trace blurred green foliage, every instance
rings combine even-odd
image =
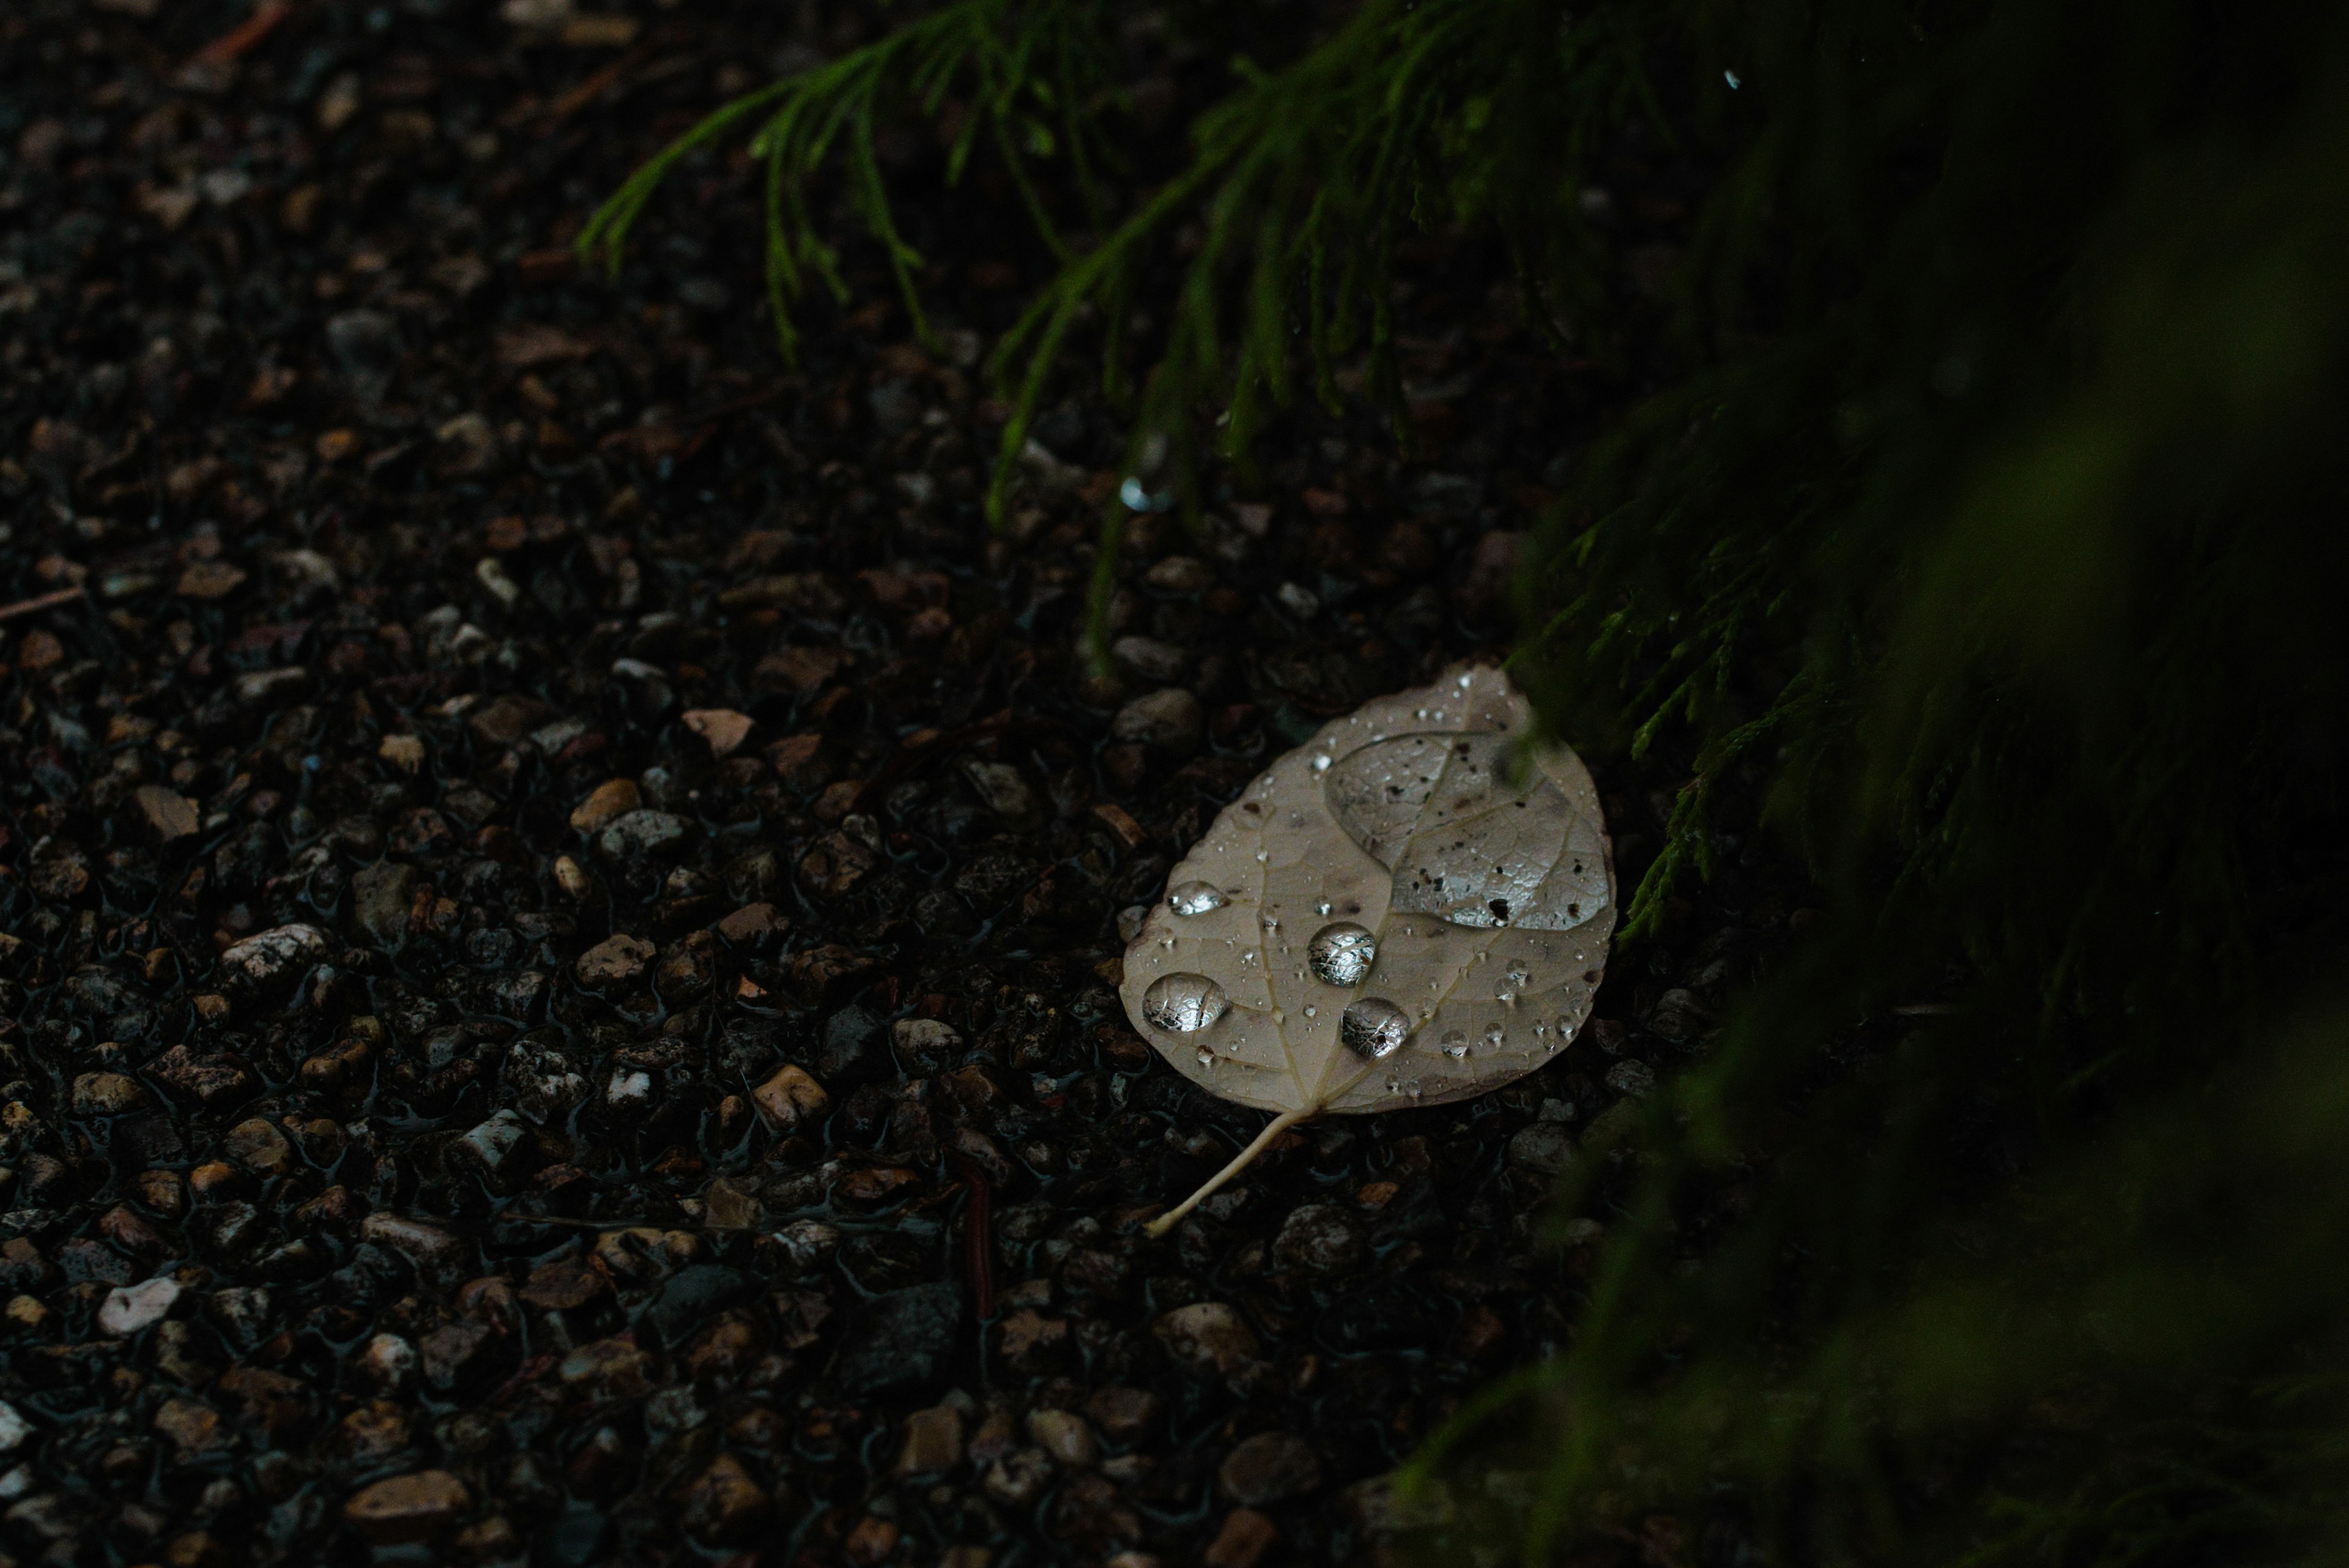
[[[1583,453],[1523,573],[1521,669],[1548,722],[1587,752],[1662,750],[1691,763],[1664,849],[1634,897],[1629,934],[1664,938],[1675,885],[1710,871],[1723,802],[1752,800],[1812,869],[1826,914],[1645,1114],[1587,1139],[1564,1210],[1605,1217],[1607,1238],[1569,1347],[1464,1410],[1421,1461],[1431,1560],[2152,1564],[2338,1559],[2349,1443],[2341,1356],[2349,1284],[2349,1012],[2328,985],[2344,950],[2342,816],[2349,528],[2349,13],[2328,4],[1791,0],[1423,0],[1341,7],[1277,62],[1238,61],[1172,174],[1119,208],[1091,172],[1116,163],[1113,63],[1099,6],[962,0],[854,57],[743,101],[696,136],[754,126],[777,183],[778,324],[813,238],[800,192],[835,157],[886,246],[886,193],[854,152],[900,58],[900,94],[972,93],[1016,166],[1053,112],[1102,216],[1087,247],[1039,226],[1068,261],[996,354],[1013,406],[1007,460],[1088,305],[1113,323],[1147,295],[1168,326],[1147,346],[1105,337],[1106,382],[1133,410],[1135,472],[1185,494],[1204,462],[1244,463],[1266,421],[1356,353],[1391,398],[1394,247],[1416,227],[1494,234],[1516,267],[1532,323],[1616,355],[1623,263],[1579,199],[1633,124],[1713,171],[1669,289],[1673,358],[1658,390]],[[630,187],[585,237],[613,254],[650,183]],[[1170,268],[1164,236],[1187,221],[1202,243]]]

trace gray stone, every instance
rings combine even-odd
[[[623,814],[599,834],[596,840],[599,852],[612,860],[626,860],[678,849],[691,833],[691,826],[684,817],[647,807]]]
[[[404,943],[416,873],[412,867],[395,862],[381,861],[358,870],[351,878],[354,915],[360,930],[379,946],[395,949]]]
[[[959,1288],[951,1282],[936,1282],[883,1293],[866,1302],[850,1322],[830,1368],[830,1376],[847,1395],[868,1397],[888,1392],[915,1391],[935,1386],[944,1376],[951,1362],[963,1306]]]
[[[1300,1206],[1289,1215],[1275,1239],[1272,1254],[1278,1264],[1322,1274],[1341,1273],[1359,1265],[1367,1254],[1367,1239],[1363,1231],[1344,1210],[1333,1204],[1315,1203]]]
[[[1146,637],[1129,636],[1117,639],[1111,647],[1112,659],[1120,670],[1135,680],[1153,685],[1169,686],[1180,681],[1191,663],[1186,649]]]
[[[978,794],[993,811],[1016,823],[1031,821],[1040,815],[1035,793],[1017,768],[1002,763],[974,760],[965,763],[963,772]]]
[[[1266,1432],[1247,1438],[1236,1447],[1218,1469],[1218,1482],[1223,1493],[1237,1502],[1249,1506],[1260,1506],[1304,1495],[1319,1486],[1322,1468],[1312,1448],[1304,1438],[1284,1432]]]
[[[1183,688],[1170,688],[1141,696],[1124,705],[1112,720],[1112,735],[1118,741],[1150,744],[1174,753],[1186,754],[1198,749],[1205,733],[1205,711],[1197,698]]]
[[[640,979],[658,950],[652,941],[621,932],[609,937],[583,953],[575,962],[574,972],[582,986],[596,992],[616,992]]]
[[[1260,1344],[1233,1307],[1222,1303],[1208,1302],[1190,1304],[1165,1314],[1154,1324],[1154,1331],[1178,1362],[1195,1374],[1214,1373],[1227,1376],[1261,1356]]]
[[[647,1314],[647,1320],[665,1345],[677,1345],[704,1322],[729,1308],[742,1304],[755,1293],[750,1278],[736,1270],[716,1264],[698,1264],[685,1268],[666,1281]]]
[[[1509,1142],[1507,1155],[1510,1165],[1543,1174],[1556,1175],[1566,1169],[1574,1160],[1573,1141],[1565,1128],[1554,1123],[1538,1122],[1521,1130]]]
[[[359,1233],[362,1240],[403,1254],[427,1279],[450,1284],[461,1279],[471,1256],[471,1245],[435,1224],[379,1210],[362,1220]]]
[[[1653,1070],[1642,1062],[1628,1058],[1617,1063],[1609,1069],[1603,1080],[1609,1088],[1621,1095],[1633,1098],[1643,1097],[1654,1090],[1656,1079]]]
[[[327,934],[313,925],[294,923],[263,931],[232,945],[220,955],[219,965],[224,986],[249,995],[262,994],[292,981],[327,959],[333,948]]]
[[[898,1477],[942,1474],[959,1467],[963,1457],[962,1415],[952,1407],[944,1405],[915,1411],[906,1417],[895,1468]]]
[[[119,1337],[131,1335],[162,1319],[178,1301],[183,1290],[175,1278],[163,1274],[137,1285],[115,1287],[100,1304],[97,1324],[102,1334]]]
[[[1068,1411],[1043,1409],[1030,1412],[1026,1422],[1030,1439],[1045,1451],[1061,1468],[1071,1469],[1091,1469],[1100,1457],[1094,1437],[1083,1417]]]
[[[909,1071],[925,1075],[935,1075],[952,1065],[964,1043],[961,1035],[950,1025],[939,1020],[916,1018],[900,1020],[891,1026],[892,1043],[902,1065]]]

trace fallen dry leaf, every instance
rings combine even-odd
[[[1531,711],[1500,671],[1480,669],[1368,704],[1278,760],[1229,807],[1169,877],[1168,891],[1125,951],[1122,995],[1133,1023],[1176,1069],[1221,1097],[1276,1113],[1263,1136],[1205,1189],[1155,1223],[1163,1230],[1291,1124],[1321,1115],[1371,1113],[1459,1100],[1495,1089],[1550,1060],[1580,1029],[1604,968],[1615,914],[1611,859],[1595,788],[1580,761],[1562,746],[1542,746],[1516,766]]]

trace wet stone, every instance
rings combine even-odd
[[[643,939],[623,933],[607,938],[579,956],[574,970],[582,986],[597,992],[615,992],[639,980],[658,952],[656,945]]]
[[[895,1464],[895,1473],[901,1477],[943,1474],[960,1467],[963,1456],[963,1429],[961,1414],[952,1407],[939,1406],[913,1411],[905,1419]]]
[[[1230,1375],[1262,1355],[1260,1342],[1234,1308],[1223,1303],[1196,1303],[1165,1314],[1154,1324],[1154,1331],[1177,1362],[1194,1374]]]
[[[647,1321],[664,1344],[674,1345],[681,1342],[691,1330],[724,1311],[750,1300],[754,1289],[750,1277],[732,1268],[711,1264],[696,1264],[685,1268],[666,1281],[647,1314]]]
[[[1146,1443],[1155,1432],[1164,1417],[1164,1402],[1155,1393],[1141,1388],[1113,1385],[1096,1390],[1087,1400],[1084,1412],[1104,1440],[1113,1449],[1125,1449]]]
[[[238,941],[222,952],[218,963],[225,985],[248,994],[259,995],[288,984],[327,958],[332,950],[330,938],[316,926],[296,923],[277,927]]]
[[[570,826],[584,833],[595,833],[624,815],[637,809],[641,804],[638,787],[633,780],[614,778],[599,785],[569,815]]]
[[[947,1023],[933,1019],[914,1018],[901,1020],[891,1026],[891,1043],[900,1062],[910,1071],[919,1075],[936,1075],[952,1064],[965,1044],[959,1033]]]
[[[172,789],[158,785],[143,785],[134,792],[134,803],[150,834],[159,842],[167,844],[193,835],[199,830],[200,818],[194,803]]]
[[[178,1281],[167,1274],[137,1285],[115,1287],[101,1304],[97,1317],[100,1333],[119,1337],[132,1335],[162,1320],[178,1302],[183,1291]]]
[[[1272,1245],[1273,1258],[1280,1265],[1325,1275],[1342,1273],[1361,1264],[1368,1253],[1367,1235],[1348,1211],[1336,1204],[1312,1203],[1297,1208],[1284,1221]]]
[[[144,1098],[144,1093],[133,1080],[121,1073],[103,1072],[79,1075],[71,1085],[70,1103],[76,1115],[116,1115],[137,1107]]]
[[[1512,1136],[1507,1147],[1507,1160],[1513,1166],[1544,1175],[1559,1175],[1572,1164],[1575,1153],[1573,1139],[1566,1128],[1556,1124],[1544,1122],[1526,1127]]]
[[[398,1545],[433,1540],[451,1528],[471,1507],[471,1495],[460,1478],[446,1470],[432,1469],[387,1479],[365,1487],[343,1503],[343,1516],[377,1545]]]
[[[1243,1505],[1257,1507],[1300,1496],[1316,1489],[1321,1481],[1321,1464],[1311,1445],[1300,1437],[1282,1432],[1267,1432],[1244,1439],[1217,1468],[1217,1484],[1224,1495]]]
[[[1182,680],[1189,669],[1190,658],[1187,650],[1156,639],[1130,635],[1113,640],[1111,650],[1112,659],[1121,671],[1140,682],[1171,687]]]
[[[595,836],[596,848],[605,858],[616,862],[627,862],[679,850],[693,830],[685,818],[662,811],[642,807],[621,815]]]
[[[867,1301],[850,1323],[831,1365],[830,1376],[846,1394],[864,1397],[931,1388],[944,1376],[953,1353],[962,1314],[961,1292],[954,1283],[939,1282],[886,1293]]]
[[[1279,1542],[1279,1531],[1269,1516],[1251,1507],[1234,1508],[1226,1517],[1200,1559],[1203,1568],[1256,1568]]]
[[[769,1498],[738,1457],[722,1453],[693,1479],[685,1494],[683,1516],[686,1528],[696,1539],[716,1545],[727,1545],[744,1540],[765,1520],[770,1509]]]
[[[1198,749],[1205,735],[1206,713],[1197,698],[1185,689],[1169,688],[1134,699],[1121,708],[1112,722],[1111,733],[1115,740],[1154,746],[1171,754],[1187,755]]]
[[[395,948],[404,942],[416,874],[412,867],[385,860],[360,869],[350,878],[353,915],[360,930],[379,946]]]
[[[1094,1436],[1082,1417],[1071,1412],[1047,1409],[1030,1412],[1026,1425],[1030,1439],[1063,1469],[1088,1469],[1097,1462],[1099,1453]]]

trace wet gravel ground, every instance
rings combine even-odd
[[[1478,261],[1429,251],[1402,295],[1418,459],[1403,463],[1368,418],[1289,430],[1195,533],[1144,518],[1120,564],[1118,680],[1089,683],[1072,652],[1118,423],[1080,397],[1041,421],[1008,539],[988,540],[974,504],[1000,420],[972,367],[1037,270],[987,184],[912,203],[945,331],[924,353],[853,247],[851,314],[816,313],[806,364],[786,374],[750,310],[750,181],[721,154],[682,173],[622,288],[574,276],[563,243],[631,161],[728,92],[854,42],[858,17],[812,4],[569,16],[565,7],[310,6],[19,0],[0,16],[0,1529],[15,1563],[947,1563],[1270,1564],[1374,1560],[1395,1515],[1377,1483],[1467,1392],[1568,1338],[1608,1191],[1555,1249],[1536,1246],[1546,1191],[1588,1132],[1698,1049],[1711,1009],[1785,928],[1799,893],[1737,865],[1609,975],[1583,1042],[1536,1075],[1477,1102],[1305,1127],[1160,1242],[1139,1234],[1262,1124],[1186,1085],[1129,1029],[1114,997],[1122,936],[1222,803],[1329,715],[1502,648],[1504,574],[1566,437],[1623,389],[1537,348]],[[1671,777],[1600,771],[1626,887],[1653,852]],[[1624,200],[1630,293],[1670,244],[1675,202]],[[1185,79],[1143,28],[1135,58],[1162,99]],[[885,148],[918,193],[925,147]]]

